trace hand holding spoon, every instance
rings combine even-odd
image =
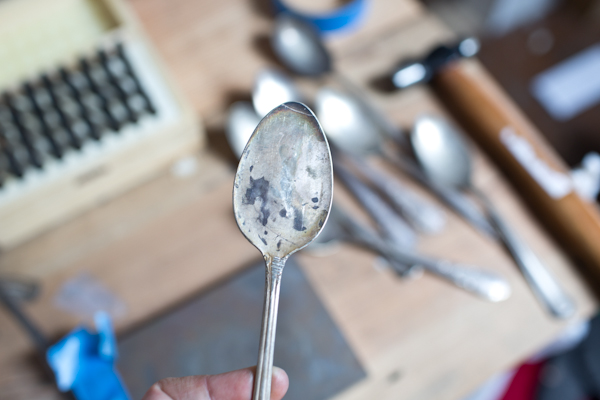
[[[427,175],[437,182],[469,191],[479,198],[486,210],[492,224],[523,274],[534,293],[552,315],[558,318],[569,318],[575,311],[575,306],[572,300],[568,297],[559,284],[528,245],[512,231],[500,216],[486,196],[474,186],[471,179],[472,171],[470,153],[463,140],[449,123],[442,119],[429,116],[423,116],[416,121],[411,136],[411,142],[415,153]]]
[[[333,172],[330,151],[326,138],[314,114],[302,103],[288,102],[274,109],[262,119],[244,149],[237,170],[233,192],[234,213],[238,226],[247,239],[262,252],[266,265],[266,279],[265,298],[258,359],[253,396],[253,400],[268,400],[270,396],[274,346],[280,285],[283,268],[288,257],[306,246],[319,234],[327,219],[331,205],[333,185]]]

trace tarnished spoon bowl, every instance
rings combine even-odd
[[[333,185],[333,172],[330,150],[321,126],[310,109],[300,103],[288,102],[274,109],[261,120],[242,153],[235,178],[233,193],[234,214],[239,228],[249,241],[260,250],[266,261],[266,286],[259,352],[253,399],[268,400],[270,396],[274,346],[280,285],[283,268],[289,255],[307,246],[320,232],[324,226],[331,208]]]

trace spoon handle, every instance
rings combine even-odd
[[[396,245],[403,247],[413,247],[417,239],[414,230],[385,202],[370,188],[361,181],[347,169],[336,162],[334,169],[337,176],[360,203],[373,219],[384,237]]]
[[[259,347],[258,361],[254,383],[253,400],[270,400],[274,349],[281,279],[283,270],[287,257],[281,258],[266,256],[266,273],[265,294],[262,323]]]
[[[521,271],[532,290],[536,296],[553,316],[562,319],[568,318],[573,315],[576,309],[574,302],[564,291],[555,278],[526,243],[512,231],[506,223],[500,216],[492,204],[483,193],[475,189],[473,189],[477,196],[481,199],[487,210],[490,220]]]
[[[406,264],[412,264],[421,266],[428,271],[479,297],[492,302],[497,302],[505,300],[510,296],[511,290],[509,283],[503,277],[496,273],[484,270],[471,266],[444,260],[434,259],[416,254],[406,250],[390,246],[387,244],[376,244],[380,252],[391,258]]]
[[[488,301],[497,302],[505,300],[510,296],[511,290],[509,283],[500,275],[493,272],[444,260],[439,260],[425,257],[391,244],[381,239],[371,230],[355,220],[338,207],[332,210],[353,240],[381,254],[387,258],[397,261],[404,265],[417,265],[421,266],[430,272],[475,295]]]
[[[402,185],[393,177],[380,170],[376,169],[356,156],[349,154],[344,154],[345,158],[357,169],[380,191],[385,195],[393,206],[418,230],[427,233],[435,233],[439,232],[443,229],[446,222],[446,216],[442,209],[435,205],[427,199],[414,191]]]
[[[431,181],[413,161],[406,158],[392,157],[384,151],[385,160],[404,172],[417,182],[432,192],[447,205],[474,227],[483,233],[490,237],[496,237],[496,232],[484,216],[478,209],[475,203],[462,193],[457,190],[447,186],[437,184]]]

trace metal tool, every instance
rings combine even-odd
[[[567,318],[573,315],[576,309],[573,301],[569,298],[556,280],[526,243],[512,231],[483,192],[473,185],[472,176],[471,156],[465,142],[448,122],[438,117],[428,116],[422,116],[415,123],[411,136],[411,141],[414,151],[424,170],[432,179],[443,184],[463,189],[477,196],[486,210],[491,222],[522,272],[533,291],[539,299],[552,315],[559,318]]]
[[[266,263],[266,286],[258,361],[253,396],[253,400],[268,400],[270,396],[274,346],[280,285],[283,268],[288,257],[309,244],[319,233],[325,224],[330,210],[333,191],[333,171],[330,152],[325,135],[312,111],[300,103],[288,102],[274,109],[260,122],[242,153],[235,179],[233,193],[234,214],[239,228],[248,240],[262,252]]]
[[[412,60],[401,63],[390,75],[391,82],[397,89],[403,89],[421,83],[429,82],[442,68],[456,60],[475,56],[478,52],[480,48],[480,43],[475,37],[467,37],[455,43],[446,45],[441,45],[437,47],[421,60]]]

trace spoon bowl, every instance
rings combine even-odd
[[[303,104],[290,102],[275,108],[258,124],[240,159],[234,184],[233,201],[236,220],[241,231],[252,244],[259,249],[264,256],[284,258],[306,246],[319,233],[326,221],[332,198],[333,177],[331,158],[326,138],[314,114]]]
[[[281,104],[288,102],[302,102],[302,96],[296,87],[288,76],[274,69],[266,68],[259,72],[255,80],[252,96],[252,101],[255,111],[261,118],[268,114],[273,109]]]
[[[288,68],[295,73],[307,76],[317,76],[331,71],[332,67],[331,57],[324,46],[318,33],[314,27],[306,22],[286,14],[282,14],[276,18],[273,33],[271,37],[271,44],[279,60]]]
[[[228,113],[225,132],[226,134],[227,140],[235,156],[239,159],[249,139],[260,121],[260,117],[256,113],[254,109],[250,103],[246,101],[238,101],[231,105]]]
[[[468,188],[471,184],[472,170],[472,164],[469,150],[465,142],[447,121],[439,117],[424,115],[416,119],[410,139],[411,143],[426,174],[435,181],[448,185],[464,188]]]
[[[317,94],[315,101],[315,111],[325,130],[328,136],[337,146],[350,153],[359,155],[376,152],[382,139],[378,129],[370,120],[359,103],[350,96],[341,91],[331,87],[323,87]]]

